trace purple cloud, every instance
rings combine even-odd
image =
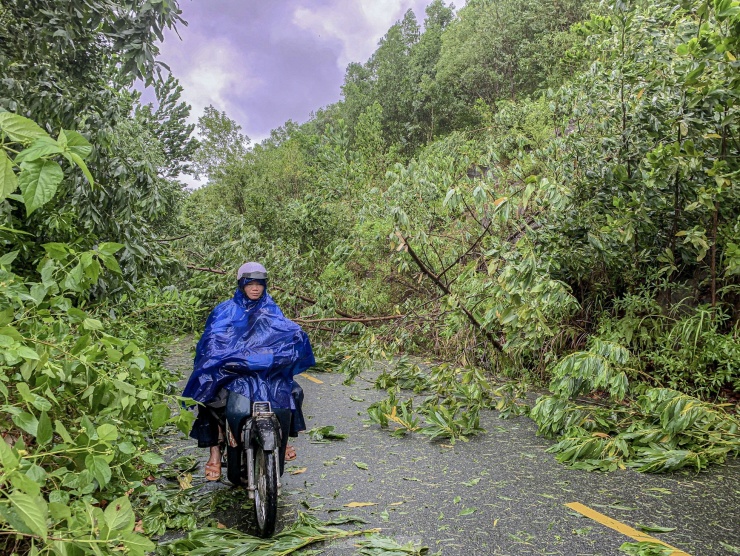
[[[423,21],[427,0],[365,0],[350,2],[343,0],[212,0],[205,2],[180,0],[183,15],[189,25],[178,30],[182,40],[173,33],[166,34],[159,58],[169,65],[184,87],[184,99],[193,106],[192,119],[197,119],[209,103],[225,112],[242,126],[255,143],[268,136],[270,131],[287,120],[306,121],[312,111],[338,100],[346,66],[350,62],[365,62],[374,51],[379,40],[393,23],[403,17],[406,10],[413,9],[419,21]]]

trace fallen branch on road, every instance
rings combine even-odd
[[[389,315],[391,316],[373,317],[357,317],[351,318],[337,317],[314,319],[303,319],[299,318],[293,319],[295,322],[302,323],[336,322],[354,322],[365,323],[377,321],[385,321],[406,318],[406,315]]]
[[[225,275],[227,272],[223,270],[206,267],[200,267],[192,265],[186,265],[186,268],[193,270],[201,271],[204,272],[208,272],[223,275]]]

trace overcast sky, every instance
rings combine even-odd
[[[268,136],[270,131],[290,119],[304,123],[316,109],[339,100],[346,66],[351,62],[365,62],[374,51],[380,38],[409,9],[413,9],[421,25],[425,16],[424,9],[431,0],[180,0],[180,6],[189,26],[179,28],[180,39],[173,33],[167,34],[161,48],[161,60],[168,64],[184,88],[184,99],[191,104],[193,122],[209,104],[226,113],[240,124],[247,135],[256,143]],[[153,97],[148,91],[143,98],[149,100]]]

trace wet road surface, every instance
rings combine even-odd
[[[343,385],[344,375],[310,372],[297,378],[306,393],[304,407],[308,428],[333,425],[336,432],[348,434],[348,439],[323,443],[312,442],[305,433],[292,440],[299,457],[286,465],[280,504],[280,528],[293,522],[299,511],[310,512],[323,520],[351,514],[368,520],[361,528],[382,528],[382,534],[402,543],[416,541],[445,556],[496,555],[620,556],[619,545],[635,540],[565,505],[577,503],[617,522],[617,526],[658,526],[675,530],[648,534],[692,556],[740,554],[740,463],[736,460],[701,473],[688,471],[665,475],[646,475],[627,470],[603,474],[567,469],[545,451],[553,442],[536,436],[536,425],[525,416],[502,421],[495,411],[481,413],[481,425],[487,432],[462,443],[432,442],[420,434],[397,439],[367,421],[366,408],[386,394],[373,388],[373,373],[361,376],[350,386]],[[241,501],[215,515],[222,524],[253,533],[251,511],[241,495],[234,497]],[[197,450],[191,441],[179,439],[166,444],[165,455],[195,454],[205,462],[205,450]],[[174,349],[167,365],[187,373],[193,357],[184,344]],[[357,553],[352,538],[319,547],[326,556],[347,556]],[[202,465],[194,474],[193,484],[203,481],[203,489],[230,489],[227,483],[204,483]],[[369,505],[347,507],[354,503]]]

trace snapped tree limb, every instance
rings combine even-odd
[[[193,270],[204,272],[208,272],[223,275],[227,274],[226,273],[226,271],[220,269],[216,269],[207,267],[200,267],[193,265],[186,265],[186,268]]]
[[[426,275],[447,295],[453,295],[448,286],[430,269],[422,262],[405,237],[397,230],[395,233],[401,242],[401,246],[405,246],[405,251],[409,254],[421,271]],[[500,341],[489,331],[485,330],[472,313],[464,306],[460,304],[460,308],[474,327],[477,330],[485,335],[491,343],[499,352],[503,352],[503,347]]]
[[[335,312],[343,318],[328,318],[311,320],[295,318],[296,322],[308,323],[329,322],[353,322],[366,323],[370,322],[396,319],[405,317],[405,315],[397,315],[378,317],[367,317],[360,315],[353,315],[342,310],[335,308]],[[275,285],[270,285],[272,289],[291,295],[308,303],[316,305],[317,301],[308,297],[302,295],[295,292],[291,292],[285,289]],[[214,273],[220,275],[224,275],[228,272],[220,269],[207,267],[201,267],[187,264],[186,268],[197,271]]]
[[[336,317],[313,319],[305,319],[297,318],[293,319],[295,322],[302,323],[337,322],[354,322],[365,323],[379,321],[385,321],[406,318],[406,315],[389,315],[391,316],[369,317],[362,317],[350,318]]]

